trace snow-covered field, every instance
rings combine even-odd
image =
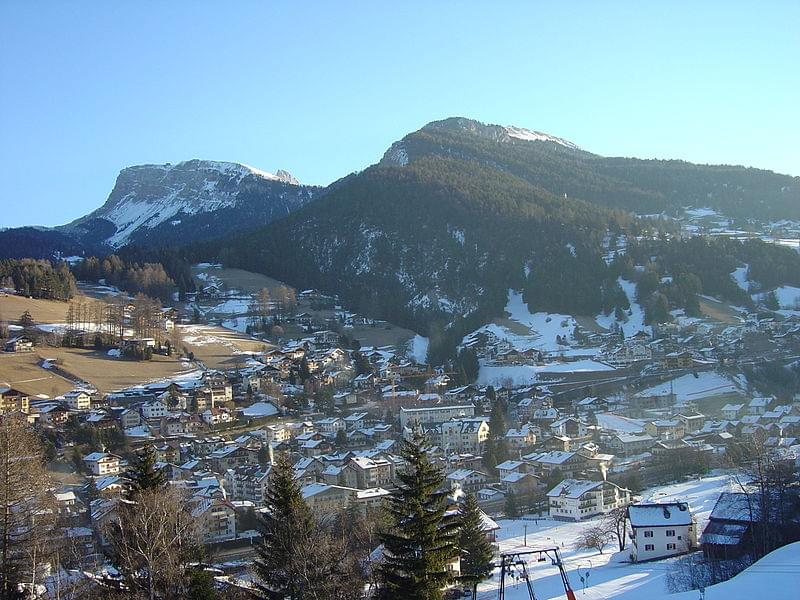
[[[578,598],[595,599],[617,598],[629,600],[649,600],[666,596],[665,578],[671,559],[630,565],[627,551],[618,552],[616,542],[610,544],[601,555],[595,551],[575,550],[575,542],[583,531],[597,523],[596,519],[578,523],[554,521],[549,519],[534,520],[529,518],[525,520],[499,520],[498,538],[501,551],[524,549],[526,525],[528,548],[559,545],[571,584]],[[698,531],[702,532],[709,514],[721,492],[736,489],[729,473],[647,490],[642,496],[648,501],[687,501],[698,520]],[[527,565],[535,594],[540,600],[565,596],[558,570],[548,562],[537,562],[535,554]],[[528,600],[528,593],[524,580],[506,578],[506,596],[507,600]],[[479,586],[478,597],[482,600],[498,598],[499,570],[495,570],[492,578]],[[588,585],[584,591],[580,578],[589,572]]]
[[[643,390],[635,394],[640,397],[665,396],[675,392],[677,402],[679,403],[728,394],[743,394],[744,390],[743,382],[725,376],[712,371],[707,371],[696,374],[688,374]]]
[[[609,330],[614,322],[618,322],[627,337],[631,336],[640,331],[650,329],[644,325],[645,318],[643,309],[636,301],[636,284],[619,276],[618,281],[626,295],[630,305],[630,309],[627,313],[627,321],[617,321],[615,317],[613,311],[610,315],[599,314],[595,319],[600,326]]]
[[[418,335],[415,335],[409,342],[408,356],[419,364],[423,364],[427,362],[427,356],[429,344],[429,338]]]
[[[522,294],[508,289],[508,300],[505,310],[510,320],[520,324],[527,332],[519,333],[513,332],[507,327],[493,323],[487,324],[463,338],[463,343],[467,343],[479,333],[489,333],[502,340],[506,341],[517,350],[521,351],[536,349],[548,352],[557,352],[568,349],[569,345],[559,344],[556,340],[557,336],[570,338],[576,324],[575,319],[569,315],[541,312],[531,313],[522,298]]]

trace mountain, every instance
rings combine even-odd
[[[764,220],[800,219],[800,178],[742,166],[699,165],[677,160],[643,160],[632,158],[605,157],[582,150],[571,142],[551,135],[511,126],[486,125],[466,118],[451,118],[429,124],[392,145],[380,163],[399,166],[429,154],[442,155],[476,161],[517,176],[560,196],[564,195],[641,214],[665,213],[675,215],[688,206],[712,207],[733,218]]]
[[[531,309],[566,314],[588,315],[628,308],[628,298],[619,285],[620,267],[604,262],[610,232],[636,234],[642,225],[630,213],[676,212],[687,205],[717,205],[724,210],[788,215],[798,211],[798,179],[742,167],[707,167],[681,162],[607,158],[582,150],[576,144],[554,136],[517,127],[488,125],[460,117],[433,122],[393,144],[377,164],[334,183],[319,199],[261,229],[207,246],[204,250],[231,265],[263,272],[299,285],[313,286],[340,294],[354,309],[401,323],[431,337],[431,354],[446,353],[470,330],[503,313],[510,288],[521,290]]]
[[[121,171],[106,202],[97,210],[66,225],[50,229],[19,228],[0,232],[0,244],[8,247],[6,254],[16,247],[1,243],[6,240],[20,242],[27,248],[33,246],[41,257],[88,253],[104,253],[129,244],[152,245],[176,245],[224,236],[233,232],[261,226],[286,215],[312,200],[321,191],[319,187],[302,185],[288,172],[280,170],[274,175],[243,164],[195,159],[175,164],[131,166]]]

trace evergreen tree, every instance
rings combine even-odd
[[[389,502],[389,510],[393,527],[381,535],[384,546],[384,559],[379,570],[381,581],[380,597],[385,599],[426,600],[441,600],[443,588],[450,578],[445,564],[457,555],[458,516],[446,516],[446,494],[440,490],[444,482],[444,475],[429,459],[430,446],[424,437],[416,433],[412,441],[404,440],[401,449],[401,456],[405,459],[406,468],[398,474],[398,485]]]
[[[474,495],[470,493],[466,497],[464,504],[460,510],[461,528],[459,538],[459,549],[461,560],[461,579],[472,588],[472,597],[475,598],[477,585],[491,574],[492,569],[493,549],[484,529],[482,513]]]
[[[259,579],[258,587],[264,593],[266,598],[282,599],[286,597],[293,599],[303,598],[303,578],[297,568],[300,560],[307,558],[308,548],[304,547],[306,541],[310,538],[314,528],[312,514],[303,499],[298,485],[294,480],[292,466],[285,455],[281,454],[277,457],[270,476],[265,502],[268,510],[263,513],[261,525],[262,540],[257,548],[258,558],[255,562],[255,571]]]
[[[512,491],[509,491],[506,497],[505,503],[504,510],[506,517],[511,518],[519,518],[519,510],[516,498],[516,494]]]
[[[163,471],[156,469],[156,456],[155,449],[151,446],[147,446],[136,458],[133,466],[128,475],[131,485],[131,491],[133,495],[139,492],[147,490],[154,490],[162,488],[166,486],[167,478]]]
[[[347,600],[361,597],[362,577],[356,566],[344,550],[344,543],[334,539],[319,527],[301,493],[300,487],[294,479],[293,467],[286,456],[282,454],[277,457],[271,473],[265,501],[267,510],[263,514],[260,525],[262,539],[257,548],[258,557],[253,565],[258,579],[257,587],[263,598],[278,600]]]

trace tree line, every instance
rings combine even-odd
[[[67,300],[73,297],[77,290],[76,281],[65,262],[52,263],[50,260],[22,259],[0,260],[0,287],[12,289],[23,295],[36,298],[59,300]]]

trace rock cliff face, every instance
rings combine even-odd
[[[95,211],[63,227],[63,231],[82,239],[116,248],[131,243],[171,243],[175,238],[184,242],[216,237],[266,224],[295,210],[313,198],[320,188],[302,185],[288,172],[281,170],[275,175],[242,164],[200,160],[191,160],[175,164],[131,166],[122,170],[105,204]]]

